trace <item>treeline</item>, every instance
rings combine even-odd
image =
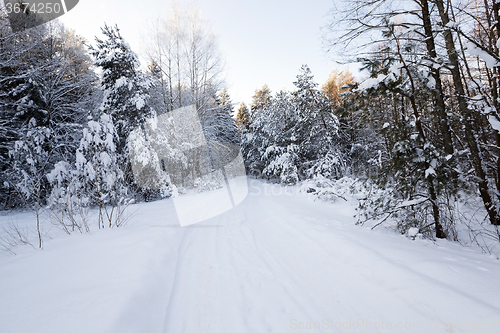
[[[341,137],[339,120],[333,111],[333,104],[338,102],[319,89],[308,66],[304,65],[301,69],[294,84],[296,89],[292,92],[280,91],[273,96],[267,85],[256,91],[249,111],[244,103],[238,110],[236,120],[242,131],[242,145],[246,162],[251,172],[261,174],[267,178],[279,179],[283,184],[295,184],[300,180],[316,175],[321,175],[325,177],[338,177],[345,172],[345,155],[340,144]]]
[[[345,90],[328,99],[326,84],[321,93],[311,82],[308,68],[303,68],[295,83],[295,92],[282,92],[272,96],[264,90],[256,91],[250,115],[238,121],[245,125],[243,141],[249,166],[262,165],[257,169],[264,175],[289,183],[315,176],[337,179],[345,175],[369,181],[370,187],[366,197],[360,201],[360,223],[370,219],[384,221],[390,218],[396,219],[401,233],[413,228],[431,237],[457,239],[457,225],[466,221],[459,209],[462,198],[477,196],[481,203],[488,223],[494,226],[500,225],[500,111],[499,90],[500,46],[499,5],[496,1],[447,2],[440,0],[345,2],[339,10],[333,12],[328,43],[332,52],[338,52],[361,64],[370,77],[358,84],[348,82],[332,84]],[[489,228],[489,236],[498,240],[498,229]]]
[[[181,106],[196,105],[207,138],[224,142],[238,142],[238,132],[230,115],[232,108],[230,99],[219,78],[222,67],[216,66],[209,55],[216,57],[217,51],[214,39],[196,13],[175,11],[172,19],[163,26],[180,34],[171,37],[166,32],[151,37],[152,51],[149,55],[150,62],[147,70],[141,70],[137,56],[123,38],[118,27],[105,26],[93,46],[55,22],[16,33],[12,32],[6,16],[0,17],[0,209],[29,208],[35,211],[37,218],[37,229],[40,234],[39,217],[41,209],[48,207],[66,232],[89,230],[85,210],[91,207],[99,207],[98,227],[121,225],[121,208],[131,202],[169,196],[173,185],[167,183],[164,190],[145,190],[138,187],[134,181],[127,138],[131,132],[147,121]],[[171,154],[190,163],[181,147],[170,147]],[[175,54],[175,58],[166,58],[164,54]]]

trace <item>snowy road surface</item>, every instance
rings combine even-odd
[[[15,256],[0,255],[0,333],[59,332],[235,333],[292,332],[500,332],[500,263],[495,258],[447,241],[432,242],[421,240],[411,241],[402,236],[353,225],[353,207],[347,203],[326,203],[309,200],[303,195],[291,195],[252,179],[250,195],[240,206],[224,214],[191,227],[179,228],[172,216],[173,208],[164,201],[140,205],[133,222],[124,229],[96,231],[90,235],[74,235],[46,240],[44,251],[34,251],[26,247]],[[29,218],[21,215],[14,218],[21,220]],[[8,221],[4,215],[0,222]]]

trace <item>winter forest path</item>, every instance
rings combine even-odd
[[[287,192],[260,181],[249,179],[251,185],[248,197],[234,209],[204,222],[183,228],[174,220],[175,213],[169,200],[136,205],[133,220],[124,228],[94,231],[89,235],[60,236],[46,241],[44,250],[36,251],[28,247],[20,248],[17,256],[0,255],[0,333],[48,332],[101,333],[254,333],[277,332],[499,332],[500,310],[500,262],[493,257],[448,241],[412,240],[381,228],[373,230],[355,225],[353,204],[348,202],[327,203],[312,200],[304,194]],[[32,223],[28,215],[18,214],[8,218]],[[0,225],[7,220],[0,216]]]
[[[352,207],[311,201],[301,195],[274,195],[280,192],[261,182],[254,182],[251,193],[245,202],[232,211],[187,230],[180,246],[173,291],[170,297],[164,327],[164,333],[189,332],[219,333],[228,332],[258,332],[329,331],[365,332],[384,330],[407,332],[445,332],[448,325],[456,325],[456,332],[476,331],[478,326],[500,320],[499,288],[495,277],[500,271],[498,262],[478,262],[477,255],[453,244],[425,245],[396,235],[376,234],[363,228],[353,226]]]

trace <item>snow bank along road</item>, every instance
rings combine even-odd
[[[374,232],[355,225],[351,204],[314,202],[303,195],[291,194],[256,180],[249,180],[252,184],[248,198],[235,209],[205,222],[185,228],[178,227],[169,200],[139,205],[131,224],[122,229],[98,231],[90,235],[74,235],[46,241],[44,250],[21,249],[17,256],[0,255],[0,332],[145,332],[188,333],[333,332],[500,332],[500,263],[494,258],[447,241],[432,242],[421,240],[411,241],[404,237],[379,230]],[[10,218],[20,220],[28,218],[21,214]]]

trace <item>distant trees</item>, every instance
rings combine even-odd
[[[319,90],[308,67],[304,65],[300,70],[297,80],[294,84],[297,89],[293,92],[279,92],[273,98],[269,89],[266,85],[261,89],[257,90],[253,98],[251,120],[248,130],[244,132],[242,140],[246,161],[250,168],[260,170],[267,178],[276,178],[287,184],[293,184],[306,177],[317,175],[332,177],[338,177],[342,172],[343,159],[339,156],[339,152],[334,142],[338,137],[338,120],[328,102],[327,96]]]
[[[296,141],[289,131],[291,127],[290,119],[296,115],[294,108],[291,102],[291,94],[283,91],[279,93],[267,103],[261,104],[263,108],[259,109],[254,106],[251,123],[248,131],[243,134],[243,145],[247,163],[251,169],[258,170],[268,178],[276,178],[285,183],[290,184],[296,183],[299,179],[299,171],[300,163]]]
[[[240,130],[240,131],[247,130],[249,129],[250,121],[250,115],[249,110],[245,103],[242,102],[238,108],[236,115],[236,124]]]
[[[204,131],[205,137],[208,141],[239,143],[239,136],[235,121],[232,117],[233,111],[233,106],[229,95],[226,89],[222,89],[220,92],[213,95],[211,100],[207,101],[207,105],[205,107],[198,109],[198,114]]]
[[[347,70],[341,71],[334,69],[330,74],[327,80],[323,85],[321,89],[323,93],[327,96],[329,101],[334,109],[341,107],[342,94],[347,93],[350,89],[348,88],[356,83],[352,73]]]
[[[271,103],[272,96],[271,95],[271,91],[268,86],[267,84],[264,84],[262,88],[256,90],[252,98],[251,108],[250,109],[252,114],[254,114],[256,110],[261,110],[263,109]]]
[[[148,55],[160,85],[166,110],[170,111],[185,106],[193,104],[200,109],[213,102],[213,96],[221,87],[221,75],[223,68],[222,58],[217,48],[216,39],[205,22],[201,19],[200,14],[197,10],[182,10],[174,5],[167,20],[158,21],[152,29],[152,35]]]
[[[152,29],[150,44],[148,51],[148,55],[150,62],[149,69],[163,103],[158,104],[158,114],[166,113],[172,115],[173,111],[187,106],[194,105],[203,129],[205,139],[210,144],[214,142],[238,144],[240,139],[237,127],[233,118],[233,105],[227,90],[223,87],[221,75],[223,70],[223,62],[217,46],[217,42],[208,25],[201,19],[200,14],[197,10],[182,10],[174,5],[168,18],[157,22]],[[188,162],[184,167],[191,170],[191,175],[188,182],[182,182],[182,186],[193,186],[197,183],[204,183],[197,179],[195,170],[200,169],[200,160],[193,152],[196,147],[187,148],[189,144],[183,143],[184,151],[178,152],[179,147],[169,147],[169,151],[176,151]],[[185,130],[177,128],[177,132]]]

